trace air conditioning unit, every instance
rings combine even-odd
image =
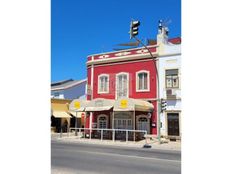
[[[176,90],[174,89],[166,89],[166,95],[167,99],[176,99]]]

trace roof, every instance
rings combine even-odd
[[[67,83],[67,82],[74,81],[73,79],[67,79],[69,80],[64,80],[56,82],[51,83],[51,86],[55,86]]]
[[[87,66],[91,65],[92,64],[100,64],[105,63],[122,61],[131,59],[132,60],[145,58],[149,58],[150,60],[150,55],[146,49],[145,50],[143,46],[142,47],[132,48],[123,50],[107,52],[89,55],[87,57]],[[158,45],[157,44],[157,40],[149,39],[148,40],[147,49],[148,47],[151,53],[152,51],[152,53],[155,58],[158,54],[157,49]],[[172,38],[168,39],[168,43],[171,44],[176,45],[180,45],[181,43],[181,37],[174,37],[176,38]]]
[[[174,44],[181,44],[181,38],[179,37],[175,37],[177,38],[172,38],[168,39],[168,42]],[[156,45],[157,44],[157,40],[149,39],[148,40],[148,45]]]
[[[67,79],[69,80],[58,81],[60,82],[55,82],[51,84],[51,89],[52,91],[61,90],[67,89],[72,87],[77,86],[83,83],[87,82],[87,79],[79,80]]]

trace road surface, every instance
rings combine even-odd
[[[181,174],[181,153],[177,151],[159,150],[138,148],[111,146],[97,145],[78,143],[69,143],[57,141],[52,140],[51,145],[51,173],[54,174]]]

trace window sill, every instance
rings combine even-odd
[[[164,89],[181,89],[178,87],[167,87]]]
[[[150,90],[138,90],[137,88],[136,92],[150,92]]]
[[[109,94],[109,92],[98,92],[98,94]]]

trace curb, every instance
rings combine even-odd
[[[78,139],[63,137],[64,138],[57,137],[59,138],[53,138],[50,140],[54,140],[67,143],[79,143],[84,144],[101,145],[109,146],[126,147],[137,148],[141,148],[146,149],[144,148],[143,148],[146,143],[147,142],[142,143],[142,142],[137,143],[129,142],[130,143],[122,142],[110,142],[106,140],[101,141],[89,140]],[[179,145],[178,147],[171,145],[173,144],[166,143],[162,144],[152,143],[147,144],[151,146],[152,147],[147,149],[167,150],[175,151],[180,152],[181,152],[181,146]]]

